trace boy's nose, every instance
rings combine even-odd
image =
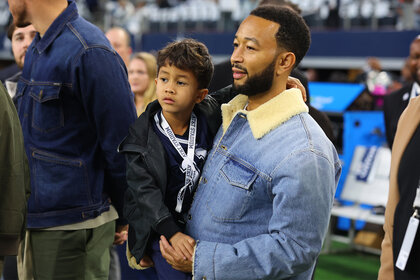
[[[175,91],[171,88],[166,88],[165,91],[167,93],[173,94],[174,92]]]

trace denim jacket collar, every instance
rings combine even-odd
[[[78,16],[78,12],[76,4],[73,0],[68,1],[68,6],[53,22],[49,27],[46,32],[41,39],[38,32],[34,42],[35,46],[39,53],[43,53],[62,31],[67,23],[74,18]]]
[[[283,92],[260,106],[256,110],[248,111],[244,110],[245,105],[248,101],[248,97],[244,95],[238,95],[227,104],[222,105],[223,130],[225,133],[232,120],[238,112],[246,115],[253,135],[255,139],[259,139],[292,117],[298,114],[309,111],[302,98],[300,90],[296,89],[290,89]]]

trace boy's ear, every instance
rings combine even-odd
[[[197,93],[196,99],[196,103],[200,103],[206,96],[208,93],[208,89],[200,89]]]

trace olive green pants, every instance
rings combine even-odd
[[[30,239],[33,264],[33,272],[35,280],[56,280],[65,279],[74,280],[78,279],[82,280],[99,279],[108,280],[110,261],[110,250],[113,243],[115,231],[115,221],[112,221],[96,228],[70,231],[52,231],[30,230]]]

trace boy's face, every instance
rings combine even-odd
[[[209,91],[206,89],[198,89],[198,82],[197,80],[191,71],[182,70],[174,66],[170,66],[169,64],[166,64],[159,69],[158,76],[156,80],[156,92],[158,101],[161,106],[164,113],[169,114],[175,117],[184,117],[191,114],[195,104],[201,102]]]

